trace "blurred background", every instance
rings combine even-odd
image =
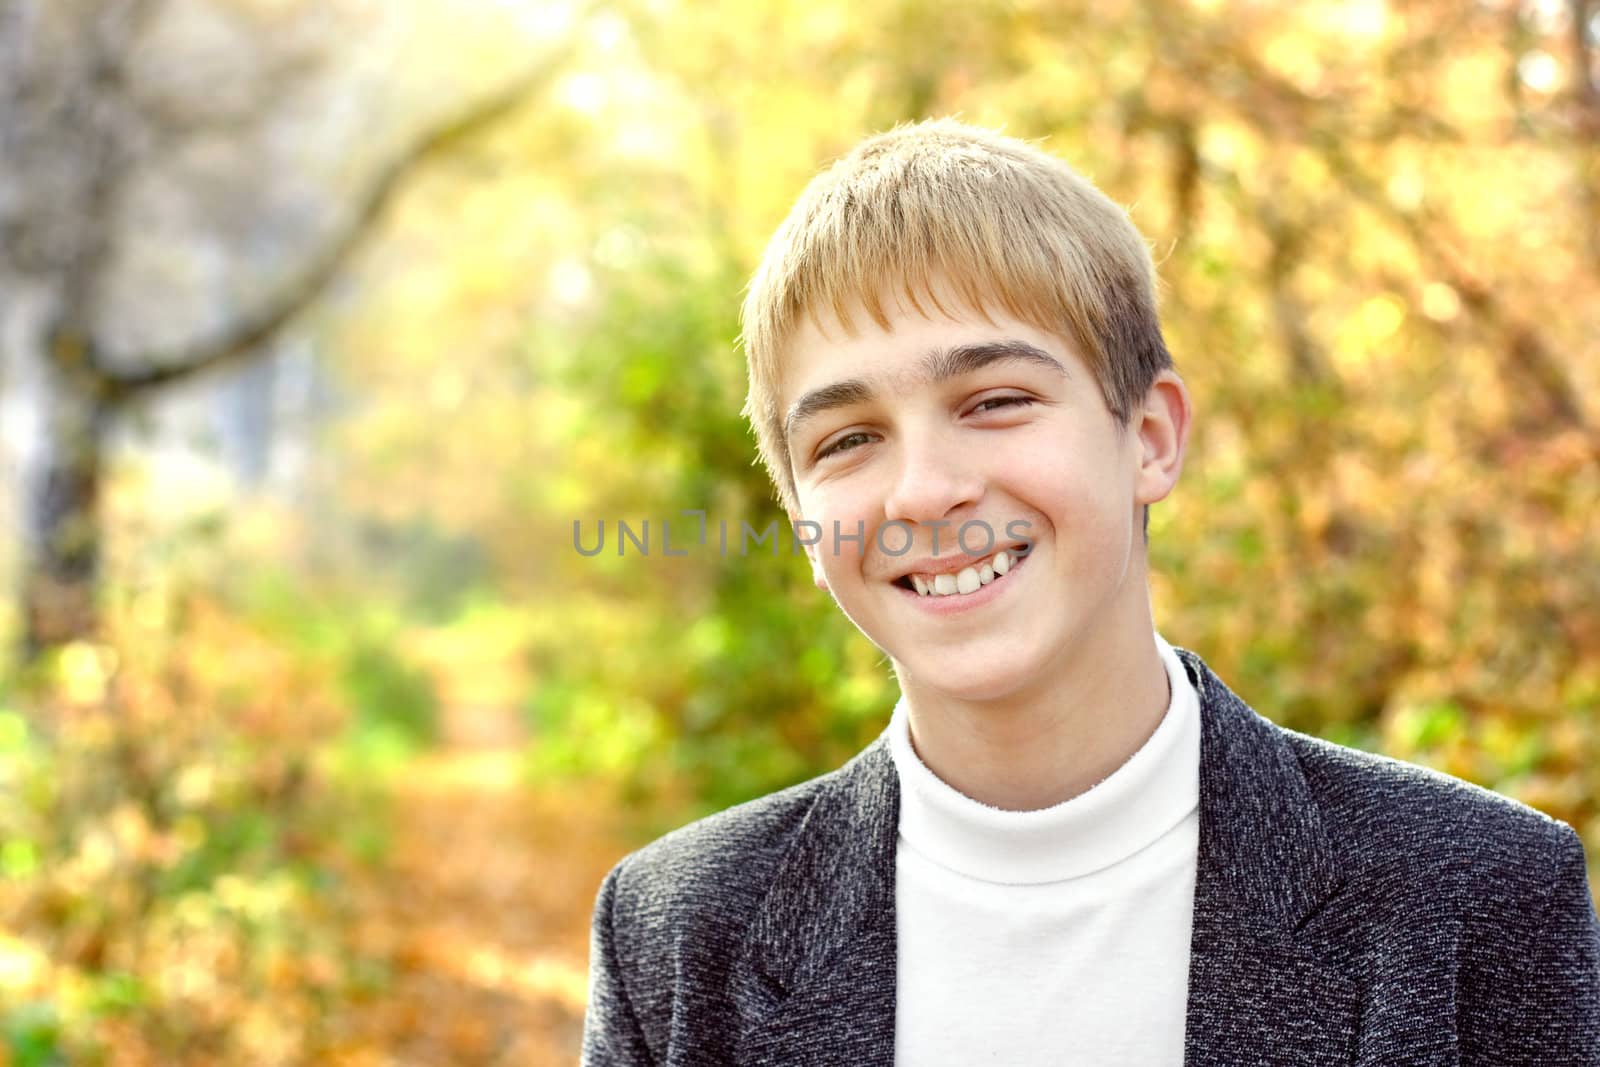
[[[780,519],[744,423],[736,306],[765,241],[809,176],[864,135],[900,121],[950,113],[1044,142],[1125,204],[1156,250],[1169,342],[1199,408],[1183,483],[1151,516],[1157,625],[1284,725],[1433,766],[1515,796],[1573,825],[1600,853],[1600,52],[1598,0],[1019,0],[950,4],[918,0],[319,0],[0,0],[0,923],[0,1064],[531,1064],[576,1061],[591,908],[601,875],[628,849],[691,818],[835,767],[880,731],[896,694],[887,664],[810,583],[801,557],[721,556],[714,524]],[[615,551],[618,521],[654,528],[651,554]],[[706,549],[686,508],[712,518]],[[662,554],[664,522],[685,557]]]

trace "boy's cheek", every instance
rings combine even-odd
[[[830,580],[835,589],[859,576],[861,557],[860,548],[849,539],[854,533],[853,525],[841,525],[842,540],[835,541],[832,519],[824,522],[824,533],[822,539],[813,549],[813,573],[820,587]]]
[[[842,565],[856,569],[865,554],[872,549],[877,523],[867,502],[839,492],[819,492],[802,499],[806,519],[820,529],[820,540],[808,549],[814,560],[819,556],[825,556],[824,569],[831,571]]]
[[[813,583],[820,590],[831,591],[829,575],[841,575],[840,566],[851,567],[858,561],[858,553],[850,553],[854,546],[846,540],[841,544],[834,534],[836,520],[814,508],[808,507],[804,518],[790,514],[790,528],[797,542],[805,552]],[[847,535],[854,528],[840,520],[838,525]],[[845,554],[856,554],[857,560],[846,560]]]
[[[827,577],[827,561],[822,551],[823,545],[819,544],[807,546],[805,550],[814,585],[820,590],[829,591],[830,587]]]

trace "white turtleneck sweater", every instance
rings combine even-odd
[[[1170,680],[1170,705],[1153,735],[1118,770],[1086,792],[1048,809],[1014,813],[990,807],[960,793],[933,774],[912,748],[905,702],[897,704],[890,723],[890,743],[901,791],[897,861],[897,947],[896,1063],[910,1067],[1071,1064],[1160,1066],[1182,1064],[1198,832],[1200,717],[1197,695],[1171,646],[1157,634],[1155,639]]]

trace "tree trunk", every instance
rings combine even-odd
[[[22,595],[22,655],[27,662],[46,649],[95,636],[98,630],[96,600],[101,544],[99,514],[104,444],[110,411],[106,402],[84,387],[82,380],[61,371],[56,360],[47,359],[41,410],[42,426],[29,466],[23,473],[24,561]]]

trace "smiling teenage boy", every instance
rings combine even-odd
[[[1191,403],[1159,333],[1149,252],[1125,214],[1061,161],[1015,139],[941,119],[873,136],[812,182],[770,244],[743,308],[752,418],[762,454],[790,518],[807,523],[814,580],[891,660],[903,694],[882,736],[838,771],[690,825],[623,859],[604,881],[595,909],[584,1061],[588,1064],[1600,1064],[1600,938],[1579,840],[1571,828],[1505,798],[1429,771],[1282,730],[1250,709],[1193,653],[1173,648],[1154,630],[1147,588],[1146,511],[1177,483],[1190,428]]]

